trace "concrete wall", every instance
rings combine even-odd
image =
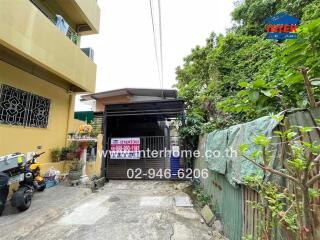
[[[88,92],[94,92],[96,79],[96,66],[91,59],[82,52],[80,48],[69,39],[37,8],[29,0],[1,0],[0,17],[0,44],[9,49],[20,56],[22,56],[38,66],[56,75],[74,85],[78,87],[83,91]]]
[[[93,31],[95,33],[99,32],[100,24],[100,9],[97,4],[97,0],[74,0],[79,7],[83,13],[85,18],[86,18],[88,24],[89,24]]]
[[[69,124],[68,132],[77,132],[79,130],[79,126],[82,125],[86,124],[86,122],[76,119],[72,119]]]
[[[74,99],[74,95],[68,93],[64,90],[48,82],[33,76],[4,62],[0,61],[0,84],[6,84],[16,88],[36,94],[50,99],[51,103],[48,126],[46,129],[25,127],[10,125],[0,124],[0,156],[16,152],[21,152],[25,153],[30,151],[34,151],[39,144],[43,147],[41,151],[47,152],[38,159],[41,166],[41,174],[43,174],[51,168],[58,170],[62,173],[67,173],[71,167],[68,161],[55,162],[51,162],[50,149],[57,147],[61,148],[67,145],[67,133],[73,131],[77,131],[80,125],[85,122],[73,119]],[[101,157],[97,157],[96,161],[87,162],[87,174],[90,178],[94,175],[100,176],[101,168]],[[98,151],[102,151],[102,135],[98,135]]]
[[[54,85],[48,82],[38,78],[12,66],[0,61],[0,84],[6,84],[16,88],[36,94],[50,99],[51,101],[50,111],[48,125],[47,129],[37,128],[33,128],[0,124],[0,156],[16,152],[22,152],[24,153],[35,150],[36,146],[41,145],[46,153],[38,160],[42,163],[51,162],[50,153],[50,149],[57,147],[61,147],[65,146],[68,129],[68,120],[70,116],[73,116],[73,95],[69,94],[65,90]]]

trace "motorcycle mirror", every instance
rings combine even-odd
[[[42,146],[40,144],[38,147],[37,145],[37,150],[41,150],[42,148]]]

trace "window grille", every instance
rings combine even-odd
[[[0,124],[17,125],[27,127],[46,128],[48,124],[49,113],[50,107],[50,100],[46,98],[3,84],[0,87]]]

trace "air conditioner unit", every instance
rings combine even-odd
[[[94,50],[91,48],[81,48],[81,49],[93,62],[94,58]]]

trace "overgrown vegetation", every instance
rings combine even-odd
[[[179,94],[185,101],[187,106],[186,125],[180,129],[180,134],[185,137],[189,145],[195,148],[199,134],[222,128],[254,119],[272,113],[276,113],[288,108],[303,107],[315,107],[319,98],[319,89],[315,85],[319,84],[320,70],[320,0],[303,0],[299,1],[293,0],[245,0],[237,3],[232,15],[235,24],[225,36],[212,33],[203,47],[196,46],[184,60],[184,64],[176,69]],[[280,12],[285,12],[303,20],[299,32],[298,39],[281,42],[264,39],[264,20]]]
[[[199,187],[195,187],[195,188],[192,193],[194,196],[197,204],[198,204],[200,208],[202,208],[206,205],[209,205],[212,209],[211,203],[210,205],[211,201],[211,197],[205,193],[203,189]]]
[[[253,207],[259,211],[261,218],[261,229],[259,229],[259,239],[266,240],[276,239],[274,228],[280,228],[287,233],[288,239],[311,240],[315,239],[315,225],[312,202],[320,196],[320,190],[313,188],[315,184],[320,178],[320,174],[317,170],[320,162],[320,146],[319,142],[313,142],[309,140],[310,132],[319,127],[319,126],[313,128],[309,127],[292,126],[288,128],[283,121],[283,116],[278,118],[282,127],[281,131],[273,132],[278,135],[280,139],[281,153],[281,165],[286,169],[276,169],[269,167],[272,159],[273,154],[270,150],[271,140],[263,135],[256,136],[253,140],[254,144],[260,148],[253,152],[248,152],[248,144],[241,145],[241,150],[244,158],[263,170],[265,176],[271,174],[285,179],[287,183],[281,186],[277,181],[267,181],[260,175],[253,175],[245,178],[246,185],[254,189],[259,193],[260,201],[250,203]]]
[[[184,65],[176,68],[178,94],[186,101],[186,125],[179,129],[181,135],[192,149],[197,148],[197,141],[200,134],[244,122],[292,108],[314,108],[320,106],[320,0],[243,0],[236,2],[236,6],[232,14],[234,25],[225,35],[219,35],[212,33],[206,42],[205,46],[196,46],[184,60]],[[281,185],[274,181],[267,181],[259,175],[253,175],[246,178],[246,184],[258,191],[261,200],[249,203],[259,211],[262,220],[259,226],[259,239],[268,240],[275,239],[274,230],[279,227],[288,234],[289,239],[316,239],[314,235],[315,224],[313,218],[312,205],[313,199],[319,197],[319,191],[313,188],[314,183],[320,179],[320,175],[311,174],[320,165],[320,143],[308,142],[306,137],[312,129],[295,126],[295,128],[283,127],[282,131],[276,132],[281,140],[281,145],[286,146],[287,156],[282,158],[282,165],[284,169],[274,169],[269,166],[271,155],[267,147],[272,143],[264,136],[255,136],[254,143],[261,147],[259,151],[248,153],[245,146],[241,147],[246,159],[262,169],[265,175],[277,176],[285,180],[289,184]],[[264,20],[280,12],[284,12],[302,20],[298,32],[298,38],[294,40],[277,41],[265,39],[264,26]],[[255,239],[252,235],[244,239]],[[257,162],[261,157],[263,162]]]

